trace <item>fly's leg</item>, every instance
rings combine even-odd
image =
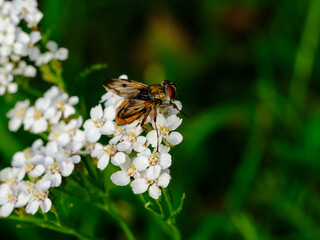
[[[140,125],[141,125],[141,126],[144,131],[148,131],[147,130],[144,126],[144,124],[152,109],[151,107],[146,113]]]
[[[180,110],[176,105],[175,103],[171,102],[169,103],[163,103],[159,106],[168,107],[170,107],[171,106],[177,110],[181,113],[186,117],[188,116]]]

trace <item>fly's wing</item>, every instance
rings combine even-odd
[[[128,124],[132,122],[138,118],[143,114],[149,109],[157,104],[157,102],[151,100],[147,101],[138,99],[126,99],[118,109],[116,116],[116,123],[119,125]]]
[[[144,91],[149,88],[149,86],[145,84],[131,80],[121,79],[108,79],[103,82],[103,86],[115,94],[121,97],[128,98],[132,98],[137,96],[143,91]]]

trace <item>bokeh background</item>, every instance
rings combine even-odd
[[[185,140],[173,150],[172,180],[170,186],[175,204],[179,204],[182,193],[187,193],[183,210],[177,218],[177,224],[183,239],[298,239],[320,239],[320,56],[319,52],[320,0],[237,0],[146,1],[104,0],[41,0],[39,8],[45,14],[41,23],[42,31],[70,51],[70,58],[63,63],[64,75],[69,93],[80,97],[82,115],[87,118],[90,107],[96,105],[105,90],[100,86],[103,80],[125,74],[131,79],[151,84],[158,83],[167,78],[179,86],[177,99],[182,101],[184,110],[188,115],[179,129]],[[167,239],[168,235],[159,226],[132,193],[130,187],[117,187],[110,192],[138,239]],[[74,199],[74,206],[70,212],[70,223],[77,228],[90,230],[98,237],[108,239],[126,239],[121,231],[107,214]],[[8,95],[1,98],[0,136],[1,168],[9,166],[13,153],[30,145],[36,136],[24,132],[10,133],[7,128],[8,120],[4,115],[17,101],[28,97],[21,92],[13,96]],[[69,236],[9,220],[0,219],[1,239],[74,239]],[[107,64],[108,68],[88,74],[80,74],[93,64]],[[44,92],[49,85],[35,80],[32,87]]]

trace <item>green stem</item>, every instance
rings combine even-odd
[[[312,69],[314,64],[315,56],[319,44],[320,28],[319,24],[320,20],[320,0],[312,0],[309,5],[306,19],[304,28],[302,33],[300,45],[298,49],[294,65],[293,74],[289,94],[290,99],[299,109],[303,109],[305,102],[306,97],[306,93],[309,77],[310,79]]]
[[[129,227],[121,215],[116,205],[110,200],[108,198],[104,191],[100,189],[93,184],[88,180],[90,179],[85,179],[87,184],[90,184],[89,188],[93,189],[96,193],[98,195],[102,198],[104,202],[103,204],[90,201],[93,205],[109,214],[110,215],[115,219],[120,227],[124,232],[126,234],[127,238],[131,240],[135,240],[135,239],[134,235]],[[81,184],[76,181],[74,182],[78,184],[81,188]]]
[[[106,212],[112,216],[118,223],[126,235],[128,239],[133,240],[135,240],[134,234],[133,233],[127,224],[122,217],[116,205],[111,201],[108,201],[103,204],[99,204],[95,203],[94,205],[100,209]]]
[[[57,75],[56,82],[56,83],[59,88],[64,90],[65,92],[66,90],[66,88],[65,83],[61,75],[59,75],[58,77]]]
[[[139,194],[140,198],[144,205],[145,209],[146,209],[151,212],[156,216],[162,218],[164,217],[164,215],[159,213],[153,209],[150,205],[152,203],[150,202],[151,201],[147,202],[144,196],[142,195],[144,194]]]
[[[181,234],[179,230],[176,226],[174,222],[173,223],[173,219],[170,218],[166,221],[168,225],[171,229],[173,233],[173,239],[176,240],[180,240],[181,238]]]
[[[18,216],[11,215],[5,219],[9,219],[14,220],[21,222],[30,223],[34,224],[39,227],[48,229],[66,234],[71,235],[83,240],[92,239],[92,238],[80,233],[79,230],[76,230],[72,228],[63,226],[59,223],[47,220],[41,219],[34,217],[30,216],[26,216],[22,217],[23,216]]]
[[[162,191],[163,195],[169,210],[169,217],[166,222],[171,229],[173,233],[173,239],[178,240],[182,239],[181,238],[181,234],[179,230],[176,226],[174,215],[174,210],[173,208],[171,199],[169,191],[167,188],[163,188]]]
[[[167,188],[163,188],[162,191],[163,194],[167,205],[169,210],[170,216],[171,217],[173,216],[174,212],[171,199],[169,195],[169,191],[168,193],[169,189],[168,191]],[[175,219],[173,219],[174,224],[175,223]]]

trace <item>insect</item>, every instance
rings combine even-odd
[[[158,130],[156,123],[157,113],[157,106],[167,107],[171,106],[173,107],[182,113],[178,108],[172,101],[175,98],[177,87],[175,84],[170,81],[166,80],[162,81],[161,86],[160,84],[152,85],[150,86],[136,81],[117,78],[119,79],[108,79],[103,82],[103,86],[115,94],[121,97],[124,97],[125,99],[121,105],[117,110],[115,120],[118,125],[123,125],[128,124],[132,122],[144,114],[141,124],[142,128],[146,120],[153,109],[154,113],[154,119],[155,127],[157,135],[157,139],[159,139],[159,135]],[[159,146],[159,142],[157,142],[157,152]]]

